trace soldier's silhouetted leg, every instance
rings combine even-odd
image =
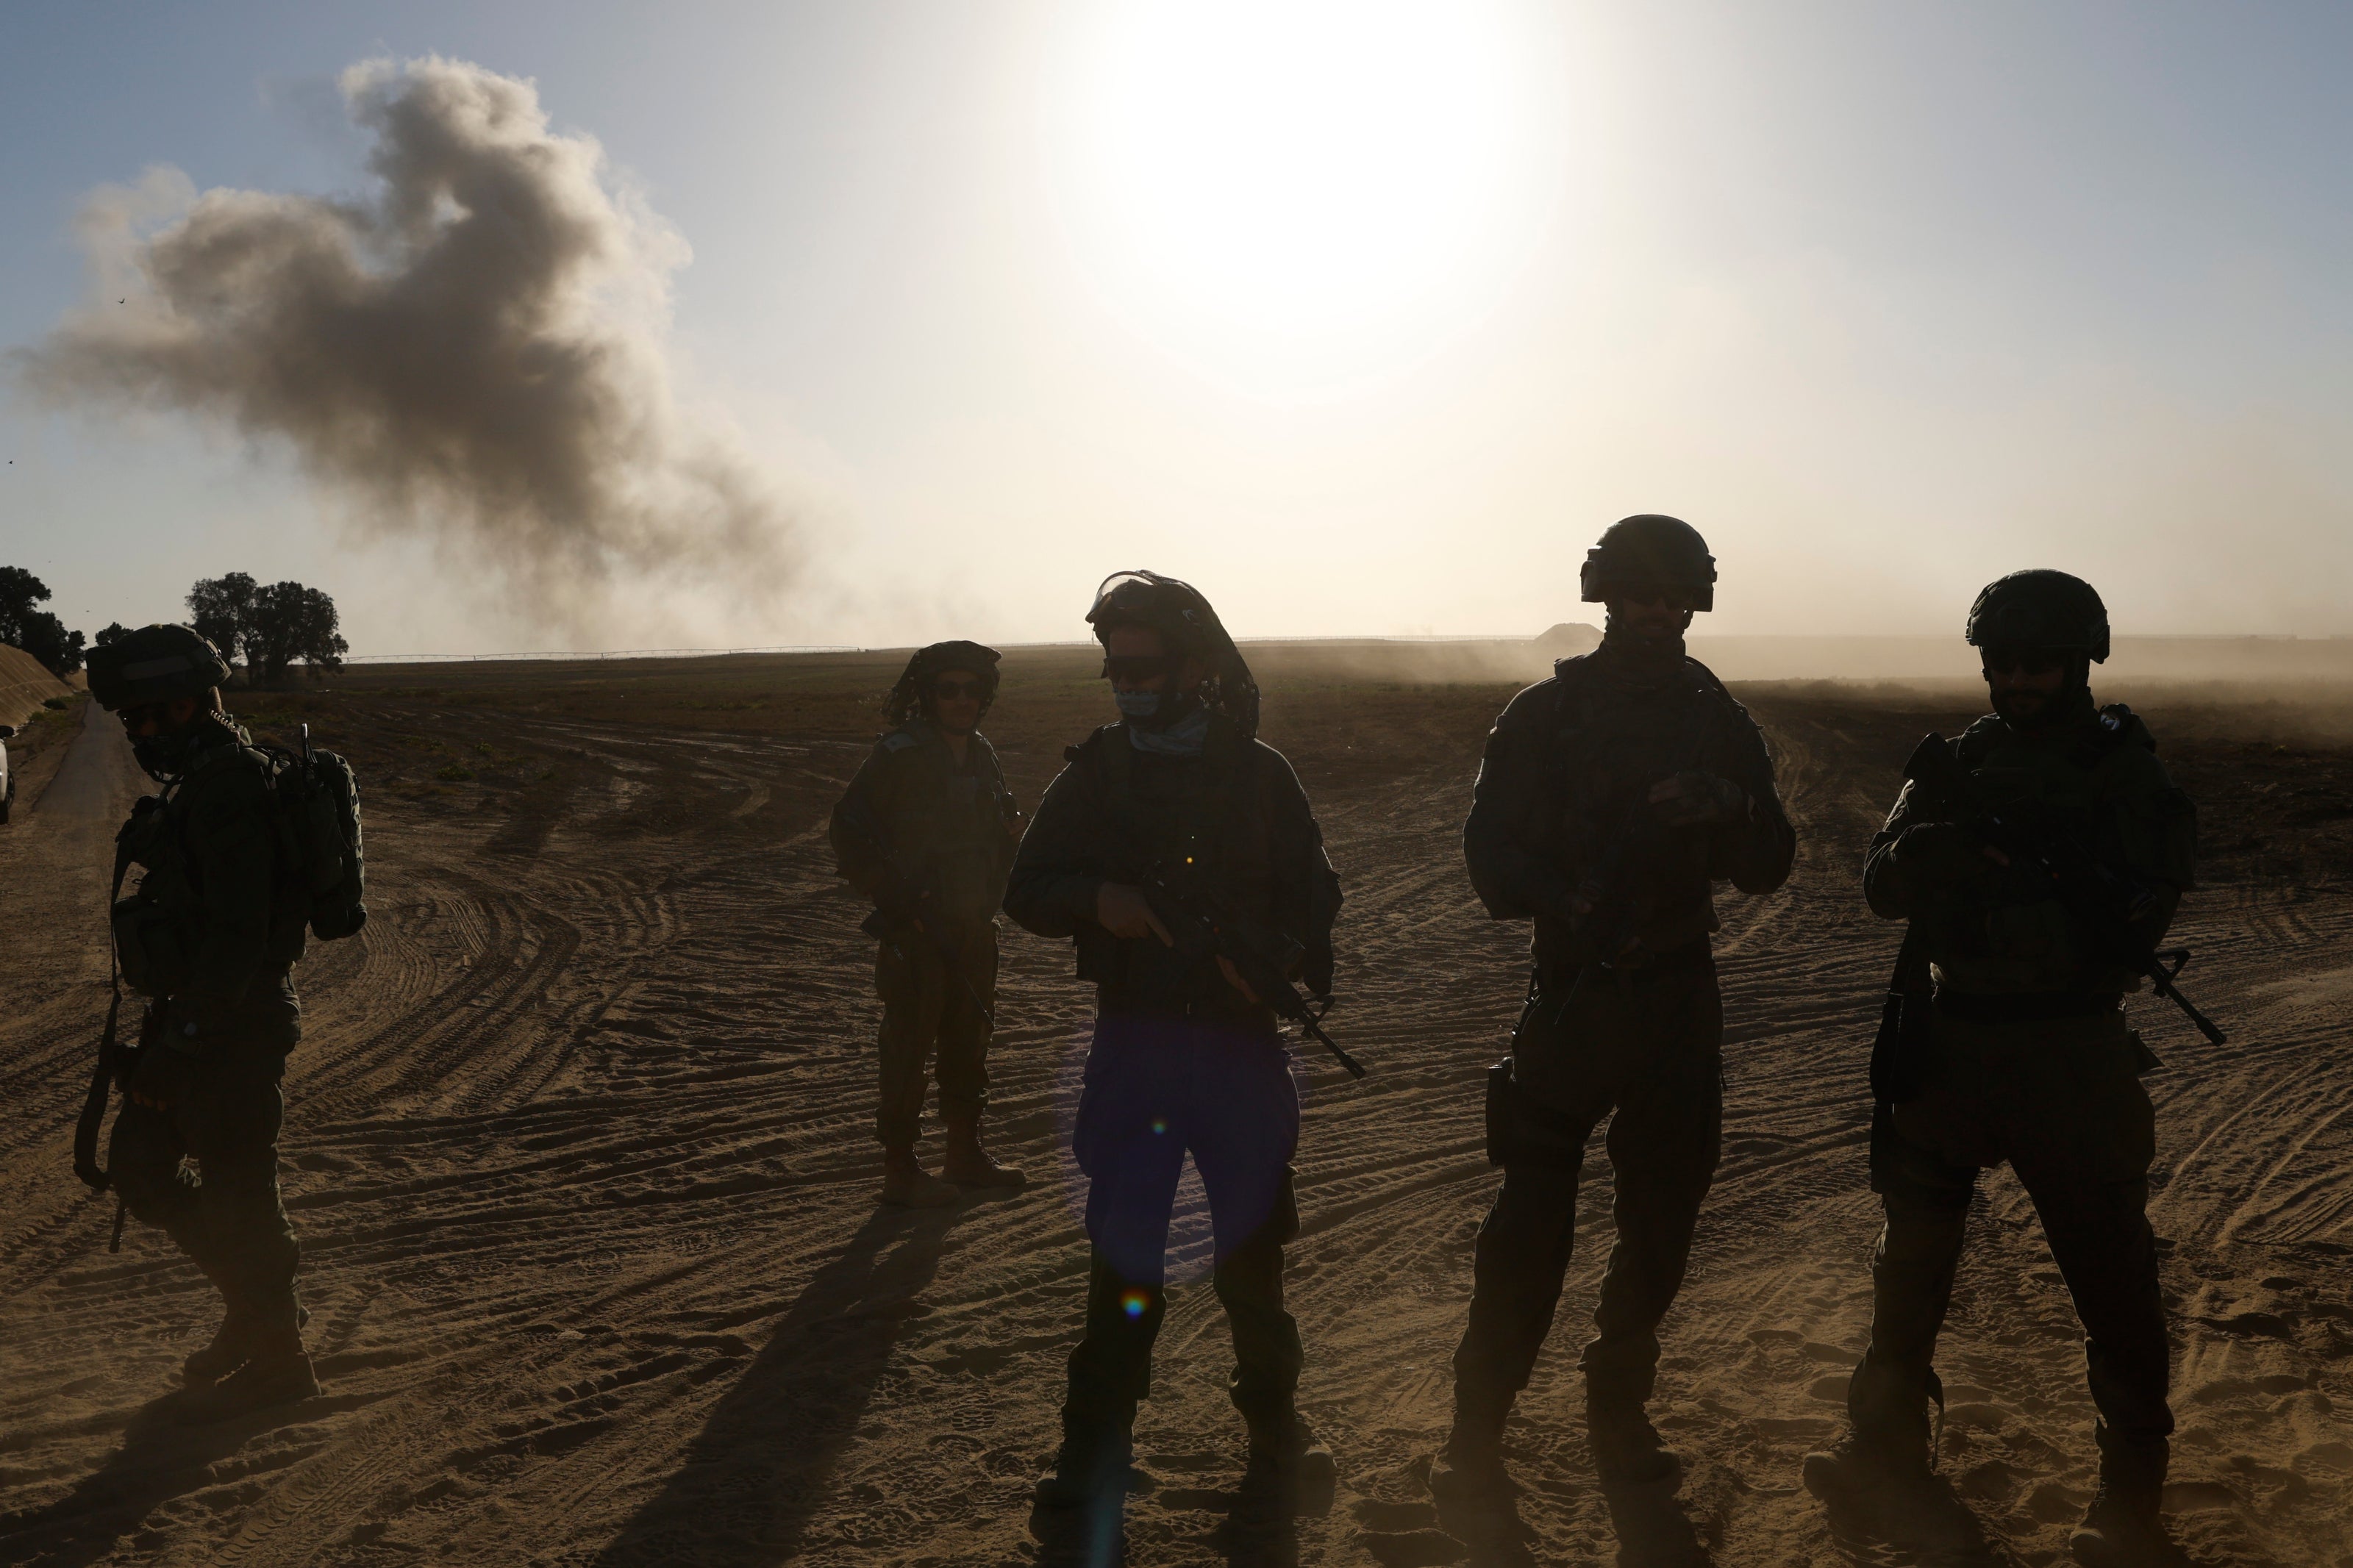
[[[923,1170],[915,1150],[921,1135],[921,1118],[942,1011],[941,971],[937,959],[903,940],[884,941],[878,951],[876,982],[883,1010],[877,1040],[880,1088],[876,1131],[884,1152],[883,1202],[900,1206],[934,1207],[955,1201],[956,1189]]]
[[[1941,1384],[1933,1368],[1935,1351],[1949,1305],[1965,1236],[1967,1212],[1978,1174],[1977,1167],[1947,1164],[1901,1137],[1886,1105],[1875,1110],[1871,1148],[1872,1180],[1882,1199],[1884,1220],[1873,1258],[1873,1308],[1869,1344],[1851,1376],[1847,1402],[1850,1429],[1831,1449],[1809,1455],[1804,1463],[1805,1484],[1820,1498],[1848,1502],[1924,1484],[1929,1479],[1930,1404],[1941,1400]]]
[[[937,1039],[937,1076],[941,1120],[947,1133],[944,1177],[961,1187],[1018,1189],[1027,1185],[1022,1172],[998,1163],[987,1154],[980,1133],[988,1089],[987,1060],[993,1028],[983,1003],[994,1007],[997,959],[995,927],[986,924],[962,931],[958,949],[971,989],[951,981],[943,989]]]
[[[2147,1168],[2154,1153],[2154,1111],[2121,1050],[2111,1053],[2112,1071],[2097,1071],[2099,1041],[2085,1043],[2070,1114],[2042,1117],[2013,1157],[2084,1329],[2088,1384],[2100,1417],[2094,1433],[2101,1454],[2099,1490],[2070,1547],[2080,1562],[2157,1562],[2166,1549],[2158,1514],[2174,1423],[2168,1402],[2170,1354],[2154,1237],[2146,1216]]]
[[[1598,1468],[1606,1479],[1656,1480],[1673,1474],[1677,1461],[1662,1445],[1643,1409],[1653,1389],[1660,1350],[1657,1330],[1683,1284],[1698,1214],[1712,1183],[1721,1144],[1722,1095],[1719,1061],[1714,1041],[1662,1041],[1663,1062],[1629,1086],[1610,1125],[1606,1143],[1615,1173],[1614,1213],[1616,1236],[1595,1311],[1596,1334],[1579,1358],[1586,1380],[1589,1438]]]

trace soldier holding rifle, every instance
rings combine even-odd
[[[1968,612],[1967,639],[1978,649],[1995,711],[1952,742],[1930,736],[1865,860],[1864,890],[1874,913],[1911,922],[1873,1068],[1872,1178],[1886,1215],[1873,1260],[1872,1340],[1849,1384],[1850,1433],[1804,1463],[1809,1489],[1832,1503],[1882,1507],[1920,1498],[1932,1487],[1930,1405],[1943,1400],[1932,1359],[1962,1252],[1966,1215],[1980,1170],[2009,1161],[2033,1202],[2084,1326],[2100,1459],[2099,1488],[2070,1545],[2076,1561],[2096,1564],[2174,1561],[2158,1519],[2169,1452],[2168,1348],[2153,1236],[2145,1215],[2155,1117],[2138,1077],[2156,1062],[2128,1025],[2122,998],[2150,978],[2215,1040],[2221,1035],[2170,988],[2183,954],[2155,952],[2193,874],[2194,808],[2158,760],[2148,729],[2126,707],[2095,705],[2087,669],[2110,653],[2107,613],[2091,585],[2058,571],[2026,571],[1986,587]]]
[[[1608,605],[1602,645],[1513,699],[1491,731],[1462,841],[1472,885],[1495,919],[1533,919],[1533,973],[1508,1059],[1490,1070],[1487,1106],[1488,1157],[1504,1170],[1503,1185],[1477,1237],[1470,1319],[1455,1357],[1453,1429],[1431,1472],[1432,1489],[1450,1509],[1505,1510],[1514,1487],[1502,1464],[1503,1428],[1550,1329],[1570,1257],[1584,1146],[1606,1116],[1618,1230],[1582,1362],[1592,1455],[1604,1483],[1668,1481],[1678,1468],[1645,1414],[1660,1352],[1656,1330],[1680,1288],[1700,1205],[1711,1184],[1720,1146],[1722,1007],[1712,953],[1713,881],[1727,879],[1750,895],[1773,892],[1789,875],[1795,846],[1759,730],[1708,669],[1685,655],[1683,636],[1695,612],[1712,609],[1715,564],[1698,531],[1675,518],[1643,514],[1616,522],[1586,558],[1582,598]]]
[[[907,1207],[954,1203],[960,1188],[1020,1188],[1023,1173],[995,1163],[981,1143],[997,960],[995,919],[1012,857],[1018,818],[995,752],[976,728],[997,691],[999,654],[976,643],[950,640],[918,649],[885,701],[885,718],[894,726],[879,741],[831,815],[830,836],[839,871],[876,906],[862,928],[879,939],[876,984],[884,1006],[879,1042],[881,1087],[876,1132],[884,1149],[883,1202]],[[923,1169],[916,1156],[923,1105],[934,1059],[948,1145],[942,1180]]]
[[[1332,1465],[1293,1405],[1303,1352],[1282,1290],[1283,1247],[1298,1232],[1292,1166],[1300,1111],[1277,1015],[1301,1007],[1293,983],[1328,998],[1339,888],[1303,788],[1282,755],[1256,740],[1259,696],[1249,668],[1203,595],[1183,582],[1139,571],[1109,578],[1088,615],[1122,718],[1073,748],[1018,849],[1005,905],[1017,922],[1043,936],[1075,938],[1078,977],[1097,984],[1098,1008],[1072,1142],[1090,1184],[1084,1221],[1092,1247],[1083,1340],[1071,1356],[1058,1465],[1039,1485],[1031,1525],[1049,1552],[1113,1561],[1136,1405],[1148,1393],[1151,1351],[1165,1310],[1163,1257],[1180,1170],[1188,1150],[1205,1185],[1214,1232],[1214,1288],[1231,1326],[1236,1362],[1230,1394],[1249,1429],[1245,1492],[1275,1513],[1329,1505]]]

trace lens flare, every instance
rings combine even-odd
[[[1143,1291],[1129,1291],[1122,1299],[1122,1309],[1132,1319],[1139,1319],[1148,1308],[1149,1300]]]

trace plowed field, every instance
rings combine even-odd
[[[306,720],[366,781],[373,921],[359,940],[314,947],[301,972],[307,1037],[290,1065],[284,1165],[323,1398],[208,1428],[170,1419],[178,1361],[215,1327],[211,1290],[160,1235],[134,1226],[110,1257],[111,1202],[89,1200],[69,1173],[69,1133],[107,992],[102,913],[111,827],[142,782],[100,714],[0,837],[0,1563],[984,1563],[1025,1562],[1025,1492],[1048,1455],[1083,1279],[1079,1180],[1062,1151],[1088,1010],[1064,947],[1008,929],[992,1120],[996,1150],[1036,1178],[1022,1196],[910,1215],[876,1207],[871,946],[824,847],[823,816],[863,753],[892,660],[851,657],[375,669],[305,695],[236,694],[248,721],[281,734]],[[1270,650],[1266,735],[1298,764],[1346,883],[1337,1032],[1373,1068],[1359,1085],[1312,1051],[1296,1058],[1306,1107],[1291,1291],[1310,1352],[1303,1402],[1340,1463],[1337,1505],[1274,1538],[1229,1520],[1242,1456],[1193,1182],[1139,1459],[1156,1484],[1128,1509],[1135,1563],[1705,1562],[1734,1564],[2053,1562],[2094,1467],[2079,1331],[2025,1197],[2006,1172],[1986,1182],[1941,1362],[1951,1403],[1941,1451],[1959,1510],[1924,1541],[1837,1529],[1797,1483],[1799,1456],[1831,1435],[1868,1314],[1863,1054],[1895,936],[1860,905],[1859,855],[1919,733],[1968,721],[1968,695],[1781,686],[1741,689],[1771,739],[1802,844],[1796,876],[1775,898],[1724,900],[1729,1108],[1725,1160],[1668,1339],[1657,1416],[1688,1470],[1679,1493],[1606,1500],[1591,1482],[1573,1359],[1610,1240],[1609,1171],[1596,1146],[1561,1325],[1509,1436],[1527,1538],[1461,1542],[1441,1530],[1422,1479],[1444,1427],[1473,1232],[1497,1179],[1480,1152],[1479,1087],[1523,993],[1525,931],[1481,916],[1454,841],[1483,733],[1509,685],[1380,683]],[[2177,1342],[2175,1532],[2206,1563],[2353,1563],[2353,804],[2342,725],[2278,707],[2232,707],[2212,691],[2134,693],[2203,811],[2208,877],[2179,929],[2200,954],[2184,983],[2234,1038],[2210,1047],[2165,1005],[2139,1002],[2136,1020],[2164,1061],[2156,1200]],[[1106,705],[1080,652],[1017,654],[990,731],[1027,805]]]

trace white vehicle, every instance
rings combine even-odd
[[[16,791],[15,777],[10,768],[5,741],[16,734],[16,726],[0,724],[0,824],[5,824],[9,819]]]

